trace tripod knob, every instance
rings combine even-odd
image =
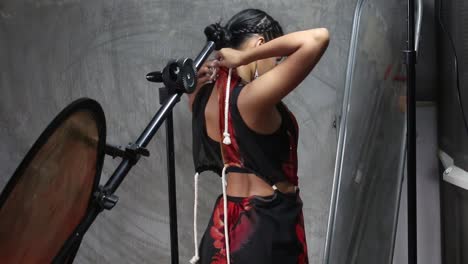
[[[162,72],[159,71],[151,72],[146,75],[146,79],[151,82],[163,82],[168,90],[168,94],[177,93],[191,93],[195,90],[197,83],[197,73],[195,65],[192,59],[188,58],[184,58],[182,59],[169,61],[168,63]]]
[[[189,94],[193,92],[194,92],[195,89],[197,84],[197,72],[192,59],[188,58],[184,59],[178,60],[178,64],[179,64],[181,68],[181,72],[180,76],[182,87],[184,88],[184,92]]]
[[[146,75],[146,79],[151,82],[156,82],[160,83],[163,82],[163,77],[162,72],[158,71],[154,71],[156,72],[151,72]]]
[[[183,58],[185,59],[174,60],[170,61],[164,69],[162,74],[162,78],[165,85],[169,90],[171,94],[173,92],[191,93],[195,90],[197,82],[197,76],[193,61],[189,58]]]

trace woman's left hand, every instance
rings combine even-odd
[[[229,48],[223,48],[217,53],[216,57],[219,61],[219,65],[228,68],[235,68],[244,64],[244,52],[235,49]]]
[[[207,60],[202,66],[197,73],[198,78],[197,81],[197,87],[196,91],[200,87],[208,83],[210,83],[216,81],[219,64],[219,61],[215,60]]]

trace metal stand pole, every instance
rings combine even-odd
[[[407,143],[407,180],[408,214],[408,264],[417,264],[417,215],[416,192],[416,114],[415,91],[415,68],[416,62],[415,39],[415,23],[414,19],[415,5],[414,0],[408,0],[407,43],[407,48],[404,52],[405,56],[405,62],[407,69]]]
[[[173,121],[173,116],[172,112],[168,114],[166,121],[166,139],[167,161],[168,190],[169,202],[170,233],[171,255],[171,264],[179,264],[178,247],[177,215],[176,194],[175,162],[174,151],[174,144]]]

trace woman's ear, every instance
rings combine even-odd
[[[256,42],[255,47],[257,47],[265,43],[265,41],[264,37],[259,37],[257,41]]]

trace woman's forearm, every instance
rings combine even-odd
[[[247,49],[242,54],[242,65],[248,64],[254,61],[272,57],[289,56],[301,48],[304,47],[318,46],[316,45],[326,46],[329,39],[329,34],[327,29],[323,28],[314,29],[294,32],[272,40],[253,49]]]

